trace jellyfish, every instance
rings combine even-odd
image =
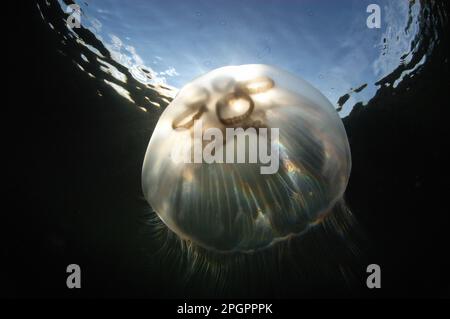
[[[144,159],[142,173],[142,188],[146,200],[162,221],[183,240],[191,242],[203,248],[221,253],[234,252],[250,252],[263,249],[294,236],[300,236],[319,223],[338,206],[342,203],[351,168],[351,158],[349,144],[343,124],[334,107],[318,90],[302,79],[272,66],[257,64],[220,67],[197,78],[183,87],[161,116],[151,137]]]

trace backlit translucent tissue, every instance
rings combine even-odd
[[[142,184],[145,198],[167,226],[182,238],[216,251],[249,251],[266,247],[275,242],[303,232],[310,226],[318,223],[328,213],[342,197],[348,181],[351,167],[350,149],[343,125],[335,109],[321,93],[305,81],[286,72],[267,65],[243,65],[225,67],[214,70],[194,80],[183,87],[159,119],[148,146],[143,165]],[[261,167],[267,167],[268,163],[246,161],[242,163],[194,162],[194,154],[183,158],[188,161],[174,157],[174,149],[191,154],[196,144],[201,150],[214,139],[194,144],[194,128],[201,122],[202,133],[211,128],[216,128],[223,132],[224,141],[216,145],[215,152],[227,152],[226,128],[242,128],[248,139],[245,144],[235,143],[231,150],[237,151],[244,146],[244,154],[248,155],[255,146],[251,137],[256,137],[267,144],[268,154],[273,150],[277,150],[278,169],[274,173],[262,174]],[[270,128],[278,128],[278,139],[270,136]],[[260,132],[264,127],[269,133],[265,135]]]

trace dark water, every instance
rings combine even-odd
[[[450,282],[446,272],[450,264],[446,257],[449,221],[446,197],[448,156],[446,151],[448,88],[448,22],[443,1],[380,2],[387,19],[380,30],[359,29],[353,24],[366,21],[365,2],[349,1],[340,9],[332,2],[299,2],[297,7],[273,11],[281,2],[274,2],[259,10],[249,0],[237,13],[219,2],[207,5],[199,2],[192,8],[173,3],[137,2],[124,6],[117,1],[79,3],[84,13],[81,29],[69,30],[66,26],[65,4],[54,1],[32,1],[17,8],[27,22],[19,25],[7,40],[13,57],[7,61],[15,69],[9,80],[10,112],[14,128],[5,131],[10,140],[7,193],[11,203],[4,225],[5,245],[3,249],[7,296],[224,297],[280,297],[345,296],[368,297],[449,296]],[[344,121],[351,145],[353,168],[345,199],[355,218],[337,218],[291,247],[290,253],[270,252],[260,256],[240,256],[227,260],[221,257],[186,254],[157,220],[142,197],[140,182],[141,165],[147,144],[159,116],[183,83],[203,72],[225,64],[250,62],[274,64],[292,71],[314,84],[334,103]],[[83,289],[70,292],[65,285],[65,267],[71,263],[79,263],[83,270]],[[365,268],[371,262],[382,266],[382,290],[372,291],[365,287]],[[272,33],[257,26],[269,18],[273,19]],[[241,30],[239,43],[225,46],[235,33]],[[339,22],[337,28],[321,27],[331,19]],[[298,16],[286,14],[298,11]]]

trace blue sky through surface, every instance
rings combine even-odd
[[[82,24],[94,32],[112,53],[116,60],[132,69],[132,73],[139,79],[139,69],[135,67],[141,65],[151,70],[155,81],[179,88],[197,76],[221,66],[254,63],[262,63],[276,66],[302,77],[320,90],[336,107],[339,97],[366,83],[368,88],[353,94],[340,112],[341,116],[347,115],[356,102],[369,100],[376,92],[375,82],[393,70],[401,62],[400,57],[409,52],[417,21],[413,21],[411,29],[406,30],[408,16],[408,1],[377,1],[383,11],[381,29],[369,29],[366,25],[367,14],[366,7],[374,1],[357,0],[341,1],[283,0],[247,0],[243,1],[193,0],[182,1],[176,0],[154,1],[135,0],[127,2],[119,0],[98,0],[79,3],[83,11]],[[412,10],[418,12],[419,4],[415,4]]]

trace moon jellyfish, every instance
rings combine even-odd
[[[333,106],[320,92],[305,81],[277,68],[265,65],[242,65],[219,68],[203,75],[184,86],[160,117],[149,143],[143,164],[142,185],[145,198],[164,223],[181,238],[205,248],[221,252],[242,251],[251,251],[264,248],[295,235],[301,235],[311,227],[319,223],[340,204],[349,178],[351,163],[349,144],[342,122]]]

